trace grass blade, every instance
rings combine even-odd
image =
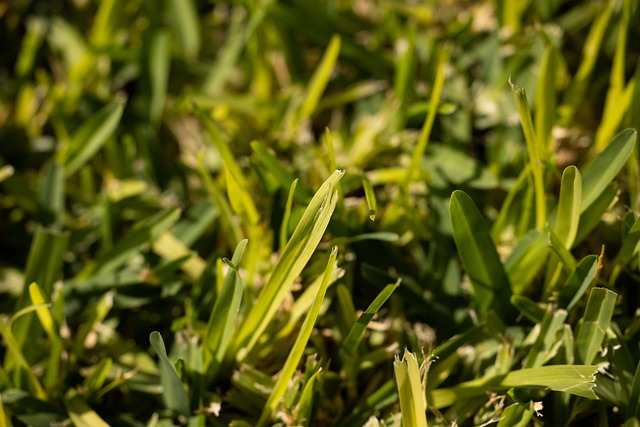
[[[394,362],[394,369],[398,390],[400,405],[402,416],[402,425],[405,427],[427,427],[426,408],[425,396],[421,381],[421,376],[416,356],[412,353],[405,349],[403,360],[396,359]]]
[[[401,280],[399,278],[396,283],[387,285],[378,295],[365,311],[362,314],[351,328],[344,340],[341,347],[341,353],[347,357],[353,355],[356,351],[365,333],[368,324],[386,301],[400,284]]]
[[[579,363],[589,364],[592,363],[598,351],[599,351],[609,325],[613,312],[617,296],[618,295],[614,292],[604,288],[594,288],[591,292],[585,311],[580,323],[575,344],[576,348],[576,358]]]
[[[264,408],[257,424],[259,426],[265,426],[273,415],[283,396],[301,358],[313,329],[328,287],[336,259],[337,255],[337,247],[333,247],[327,265],[323,274],[323,278],[322,282],[312,306],[302,326],[300,331],[275,384]]]
[[[90,160],[100,149],[110,137],[114,134],[123,114],[124,108],[124,102],[117,99],[107,105],[86,120],[73,134],[66,149],[60,152],[60,157],[63,162],[65,175],[69,177]]]
[[[73,396],[65,398],[65,404],[72,422],[77,427],[108,427],[109,425],[78,395],[73,395]]]
[[[565,308],[567,311],[574,307],[576,303],[580,300],[594,280],[596,274],[598,263],[598,257],[595,255],[588,255],[579,262],[565,283],[558,296],[558,305]]]
[[[622,168],[633,151],[637,135],[637,131],[633,129],[626,129],[617,135],[594,161],[588,165],[582,173],[582,187],[583,189],[581,213],[584,213],[596,200],[605,189],[610,182],[614,179]]]
[[[250,352],[253,347],[270,322],[293,282],[305,266],[323,235],[333,212],[337,201],[337,195],[334,191],[335,186],[344,174],[344,171],[335,171],[321,186],[309,203],[275,267],[268,281],[262,290],[256,302],[247,314],[243,323],[236,337],[233,346],[237,358],[242,359],[243,355],[238,355],[238,351],[244,347],[246,352]]]
[[[554,230],[559,239],[564,243],[566,248],[571,248],[577,234],[579,223],[581,210],[582,188],[582,178],[580,173],[575,166],[569,166],[563,171],[561,183],[560,194],[556,224]]]
[[[480,213],[470,197],[461,190],[457,190],[452,193],[449,207],[451,218],[454,239],[463,265],[471,280],[473,287],[473,296],[481,314],[486,314],[490,308],[495,308],[501,317],[512,311],[509,302],[511,291],[509,281],[488,230]]]
[[[228,264],[230,268],[225,277],[220,293],[217,298],[209,318],[203,340],[203,356],[205,371],[209,380],[215,377],[222,363],[240,307],[243,293],[243,283],[237,268],[242,259],[243,253],[248,241],[243,239],[237,247],[231,260]]]
[[[160,361],[160,374],[163,391],[162,396],[166,407],[178,414],[185,416],[190,415],[190,406],[188,397],[182,382],[179,377],[174,366],[168,358],[164,342],[159,332],[155,331],[150,334],[150,342],[158,356]]]

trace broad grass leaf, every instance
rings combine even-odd
[[[584,314],[580,322],[575,342],[577,361],[580,363],[588,364],[592,363],[597,353],[600,349],[607,330],[612,317],[617,295],[616,293],[605,288],[593,288],[590,295]]]
[[[536,276],[547,260],[548,251],[545,234],[537,230],[533,230],[523,237],[506,260],[504,266],[514,294],[521,294]]]
[[[508,278],[487,228],[479,211],[469,196],[461,190],[457,190],[452,193],[450,204],[450,213],[454,239],[464,268],[469,276],[473,287],[473,298],[480,312],[485,316],[489,309],[493,308],[502,316],[507,315],[511,310],[509,299],[512,292]]]
[[[78,395],[73,395],[65,397],[65,404],[71,420],[76,427],[109,427],[109,425]]]
[[[634,148],[637,135],[637,131],[633,129],[627,129],[619,133],[599,155],[586,167],[582,173],[582,202],[581,213],[583,213],[595,202],[609,184],[618,174],[632,153]]]
[[[190,412],[190,405],[188,396],[183,384],[178,375],[174,366],[168,358],[164,342],[159,332],[155,331],[150,334],[150,342],[152,346],[157,354],[160,361],[160,372],[161,382],[163,389],[162,396],[166,407],[178,414],[185,416],[189,416]]]

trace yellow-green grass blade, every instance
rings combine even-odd
[[[534,413],[533,402],[525,404],[519,403],[513,404],[505,408],[499,421],[496,427],[527,427]]]
[[[526,94],[525,89],[515,85],[510,82],[511,88],[518,110],[528,150],[530,170],[533,176],[535,197],[536,229],[542,231],[546,225],[547,220],[546,199],[544,184],[544,169],[543,156],[545,152],[545,148],[536,135]]]
[[[640,218],[638,218],[623,239],[621,247],[613,261],[613,270],[608,283],[614,284],[625,265],[637,254],[640,249]]]
[[[551,131],[556,119],[556,110],[555,78],[557,74],[557,54],[556,49],[550,42],[545,49],[540,68],[540,72],[537,83],[535,101],[535,131],[536,135],[539,139],[539,146],[544,150],[540,153],[543,158],[548,158],[552,151],[552,147],[550,147],[551,135]]]
[[[124,101],[116,99],[88,118],[73,134],[67,146],[60,151],[58,159],[64,166],[64,170],[66,177],[70,176],[83,166],[99,151],[109,138],[111,138],[120,122],[124,109]]]
[[[377,209],[377,203],[375,193],[371,184],[369,180],[365,177],[362,178],[362,183],[365,194],[365,198],[368,206],[369,214],[369,218],[373,221],[375,220]]]
[[[592,363],[601,347],[612,317],[617,297],[616,293],[605,288],[593,288],[589,297],[583,317],[580,321],[575,343],[577,362],[587,364]]]
[[[470,197],[461,190],[457,190],[452,193],[449,207],[454,239],[462,264],[470,279],[473,286],[473,298],[481,314],[485,315],[490,309],[494,309],[502,316],[507,316],[512,311],[509,300],[511,291],[509,280],[486,225],[480,213]]]
[[[282,221],[280,231],[279,242],[279,246],[280,250],[284,250],[288,239],[288,234],[289,222],[292,208],[293,200],[298,181],[297,177],[295,180],[293,180],[290,186]]]
[[[176,413],[185,416],[190,415],[190,405],[188,395],[178,374],[174,366],[168,358],[164,342],[159,332],[155,331],[150,334],[150,342],[158,356],[160,361],[160,372],[161,382],[163,390],[162,395],[165,406]]]
[[[3,337],[4,343],[7,349],[7,358],[11,357],[13,366],[10,371],[8,364],[5,363],[4,367],[9,375],[13,370],[18,369],[25,373],[30,391],[39,399],[46,399],[47,396],[43,388],[38,379],[35,375],[25,357],[20,345],[16,339],[11,329],[11,322],[5,324],[4,320],[0,318],[0,335]],[[20,312],[16,312],[13,317],[16,318]]]
[[[375,315],[400,284],[401,280],[399,278],[396,283],[387,285],[378,295],[365,311],[362,314],[351,328],[348,333],[343,342],[340,350],[344,357],[348,357],[354,354],[357,350],[359,345],[363,338],[368,325]]]
[[[66,398],[64,402],[71,420],[76,427],[109,427],[109,425],[78,395],[74,393],[70,393]]]
[[[341,39],[339,35],[333,35],[326,50],[307,87],[305,98],[298,113],[298,124],[309,118],[315,111],[319,101],[331,77],[331,74],[337,62],[341,47]]]
[[[567,125],[571,123],[576,112],[587,90],[588,86],[597,58],[601,51],[601,45],[608,25],[612,15],[613,9],[611,3],[606,3],[602,6],[603,10],[595,14],[595,20],[591,26],[583,47],[582,56],[582,60],[561,105],[558,110],[560,115],[562,124]]]
[[[623,0],[622,5],[622,16],[620,20],[617,24],[617,41],[615,47],[614,57],[610,77],[609,86],[607,91],[602,119],[595,136],[595,146],[598,151],[604,149],[607,143],[614,134],[624,117],[630,105],[636,82],[633,78],[625,87],[625,83],[627,48],[627,41],[628,31],[631,13],[631,2],[628,0]]]
[[[460,400],[468,399],[479,396],[485,396],[488,390],[497,391],[505,391],[511,388],[542,389],[548,389],[558,392],[563,392],[593,400],[597,399],[596,395],[593,390],[595,386],[595,376],[598,370],[598,365],[551,365],[532,368],[514,370],[506,374],[464,382],[450,388],[437,389],[426,394],[430,405],[436,408],[442,408],[450,406]]]
[[[231,261],[226,260],[229,268],[209,318],[203,340],[203,359],[204,369],[208,378],[214,378],[222,364],[235,323],[236,318],[239,312],[243,293],[243,281],[239,274],[238,268],[248,241],[243,239],[236,248]]]
[[[297,367],[312,332],[328,287],[332,274],[337,255],[337,247],[333,247],[327,265],[323,274],[322,282],[311,308],[302,326],[300,331],[274,386],[262,412],[257,425],[264,426],[268,424],[278,406]]]
[[[394,362],[394,369],[398,390],[400,405],[402,416],[402,425],[405,427],[427,427],[426,408],[425,394],[422,385],[420,371],[416,356],[412,353],[405,349],[404,355],[402,361],[397,358]]]
[[[437,112],[444,83],[444,79],[445,69],[449,61],[451,54],[451,47],[445,46],[440,53],[436,67],[436,73],[430,98],[428,114],[422,127],[418,141],[412,153],[411,162],[404,177],[406,189],[408,190],[408,185],[419,177],[420,163],[427,147]]]
[[[344,175],[344,171],[335,171],[321,186],[309,203],[298,224],[287,244],[268,281],[262,290],[255,303],[248,312],[232,346],[237,359],[242,359],[253,347],[272,319],[289,289],[308,261],[322,237],[334,210],[337,200],[337,194],[334,190],[337,183]],[[243,347],[243,354],[237,354]]]
[[[107,357],[98,362],[92,369],[91,373],[86,377],[84,381],[84,385],[90,393],[97,393],[103,386],[107,378],[108,373],[113,365],[113,358]]]
[[[191,250],[180,240],[172,233],[167,231],[162,233],[152,242],[151,246],[153,251],[167,261],[174,261],[181,258],[186,259],[181,263],[181,268],[191,280],[195,280],[199,279],[206,267],[206,263],[198,254]]]
[[[50,305],[45,298],[42,291],[38,285],[34,282],[29,285],[29,292],[32,304],[38,307],[36,310],[36,314],[43,328],[51,340],[59,339],[59,335],[55,332],[54,325],[54,321],[49,308]]]
[[[554,230],[559,239],[564,243],[566,248],[571,248],[575,240],[577,233],[580,219],[582,195],[582,177],[578,169],[574,166],[569,166],[563,172],[562,176],[556,223]]]

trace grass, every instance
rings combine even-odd
[[[582,2],[528,0],[515,4],[504,0],[430,2],[302,1],[59,1],[22,0],[0,7],[3,48],[0,59],[0,426],[266,426],[639,425],[640,367],[638,296],[640,260],[638,150],[640,52],[637,45],[640,8],[633,0]]]

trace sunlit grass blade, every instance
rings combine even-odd
[[[582,50],[582,59],[579,67],[563,100],[562,104],[558,110],[561,117],[561,123],[565,125],[571,123],[581,101],[586,93],[597,58],[601,51],[601,45],[608,25],[612,15],[613,9],[610,3],[606,3],[601,7],[604,9],[595,15],[595,19],[590,28]]]
[[[374,190],[369,180],[364,177],[362,179],[362,183],[365,193],[365,198],[368,206],[369,212],[369,217],[372,221],[375,220],[377,209],[377,203]]]
[[[378,295],[365,311],[361,315],[356,322],[351,328],[344,340],[341,347],[341,352],[347,357],[354,354],[363,338],[367,327],[369,323],[377,312],[400,284],[401,280],[399,278],[396,283],[387,285]]]
[[[563,171],[560,190],[560,196],[558,204],[557,218],[554,230],[559,239],[564,243],[566,248],[571,248],[577,234],[579,223],[581,210],[582,188],[582,178],[580,173],[575,166],[569,166]]]
[[[331,73],[337,62],[341,46],[341,37],[335,34],[331,39],[323,56],[308,84],[305,98],[300,108],[298,117],[299,123],[309,118],[313,114],[324,91],[331,77]]]
[[[511,405],[504,409],[502,416],[496,427],[527,427],[534,413],[533,403],[527,404],[516,403]]]
[[[505,391],[511,388],[540,389],[548,389],[559,392],[563,392],[582,397],[595,400],[596,396],[593,390],[595,386],[595,376],[598,370],[598,365],[550,365],[532,368],[513,370],[505,375],[478,379],[458,384],[450,388],[436,389],[427,394],[427,398],[431,407],[440,408],[450,406],[460,399],[467,399],[477,396],[483,396],[488,390]]]
[[[166,407],[180,415],[187,416],[190,414],[190,408],[189,399],[182,382],[179,377],[174,366],[168,358],[164,342],[159,332],[154,331],[150,335],[150,342],[156,353],[160,361],[161,382],[163,388],[163,392],[162,396]]]
[[[553,310],[549,308],[545,313],[537,331],[538,336],[531,347],[522,368],[533,368],[541,366],[553,356],[553,348],[558,342],[558,336],[561,332],[568,313],[562,309]]]
[[[204,368],[208,378],[214,378],[218,372],[223,360],[240,307],[243,293],[243,282],[237,270],[248,241],[243,239],[237,247],[230,262],[226,260],[229,267],[221,289],[209,318],[203,340],[203,358]]]
[[[166,260],[172,261],[186,256],[186,260],[181,265],[181,269],[193,280],[197,280],[202,274],[206,267],[206,263],[202,258],[192,251],[181,241],[173,234],[169,232],[162,232],[151,244],[152,250]]]
[[[42,291],[38,285],[34,282],[29,285],[29,292],[32,304],[39,307],[36,311],[36,314],[43,328],[49,337],[49,338],[53,340],[58,338],[58,334],[54,331],[54,321],[49,310],[48,303],[44,296]]]
[[[394,369],[398,390],[400,404],[400,408],[402,413],[402,425],[406,427],[427,427],[426,408],[425,396],[421,380],[420,370],[418,364],[416,356],[412,353],[405,349],[404,355],[402,360],[396,357],[394,364]]]
[[[280,230],[279,242],[279,246],[280,250],[284,250],[288,239],[289,220],[290,218],[294,196],[298,181],[298,179],[292,180],[286,203]]]
[[[109,425],[77,394],[71,394],[65,398],[65,405],[73,424],[77,427],[108,427]]]
[[[322,282],[311,308],[304,322],[282,369],[267,401],[257,424],[259,426],[263,426],[267,424],[275,412],[297,367],[312,332],[328,287],[336,259],[337,255],[337,247],[333,247],[327,265],[323,274]]]
[[[612,317],[617,295],[616,293],[604,288],[594,288],[591,292],[584,314],[580,322],[575,342],[576,350],[576,356],[579,363],[589,364],[592,363],[597,353],[600,349],[608,327]]]
[[[555,83],[557,71],[557,53],[553,45],[550,42],[545,49],[544,55],[540,67],[540,72],[537,84],[535,100],[536,105],[535,112],[535,132],[538,139],[539,137],[539,146],[542,150],[541,154],[543,158],[547,158],[551,151],[550,143],[551,131],[555,121],[555,110],[556,104]]]
[[[445,77],[445,69],[449,61],[451,54],[451,47],[445,46],[440,53],[436,67],[436,73],[430,97],[429,106],[429,110],[421,130],[419,138],[412,153],[410,166],[406,169],[405,182],[407,189],[409,184],[418,178],[420,165],[429,141],[437,112]]]
[[[548,245],[553,252],[556,256],[558,261],[561,263],[563,268],[568,274],[575,269],[577,263],[570,251],[566,248],[564,244],[552,229],[550,227],[548,228],[549,240]]]
[[[535,197],[536,229],[542,231],[546,225],[547,220],[546,199],[544,184],[544,168],[543,157],[545,153],[545,148],[536,135],[525,90],[509,82],[519,114],[528,150],[530,169],[533,177]]]
[[[88,162],[100,149],[105,143],[115,132],[117,127],[120,122],[124,109],[124,101],[117,99],[104,107],[86,120],[72,135],[67,147],[59,152],[59,159],[65,165],[64,172],[67,177],[71,175]]]
[[[108,373],[113,365],[113,358],[108,357],[101,360],[93,367],[91,372],[86,378],[84,382],[84,386],[92,393],[98,392],[103,386],[107,378]]]
[[[238,359],[242,359],[244,355],[236,353],[243,348],[249,353],[268,325],[293,282],[305,266],[323,235],[333,212],[337,201],[337,195],[334,191],[335,186],[344,174],[344,171],[336,171],[323,183],[310,202],[287,244],[268,281],[262,290],[255,303],[248,312],[232,346]]]
[[[511,290],[508,278],[482,216],[469,196],[462,191],[457,190],[452,193],[449,207],[451,218],[454,239],[463,265],[472,282],[473,288],[473,298],[480,312],[485,315],[489,309],[494,309],[502,316],[507,316],[512,311],[509,301]]]

